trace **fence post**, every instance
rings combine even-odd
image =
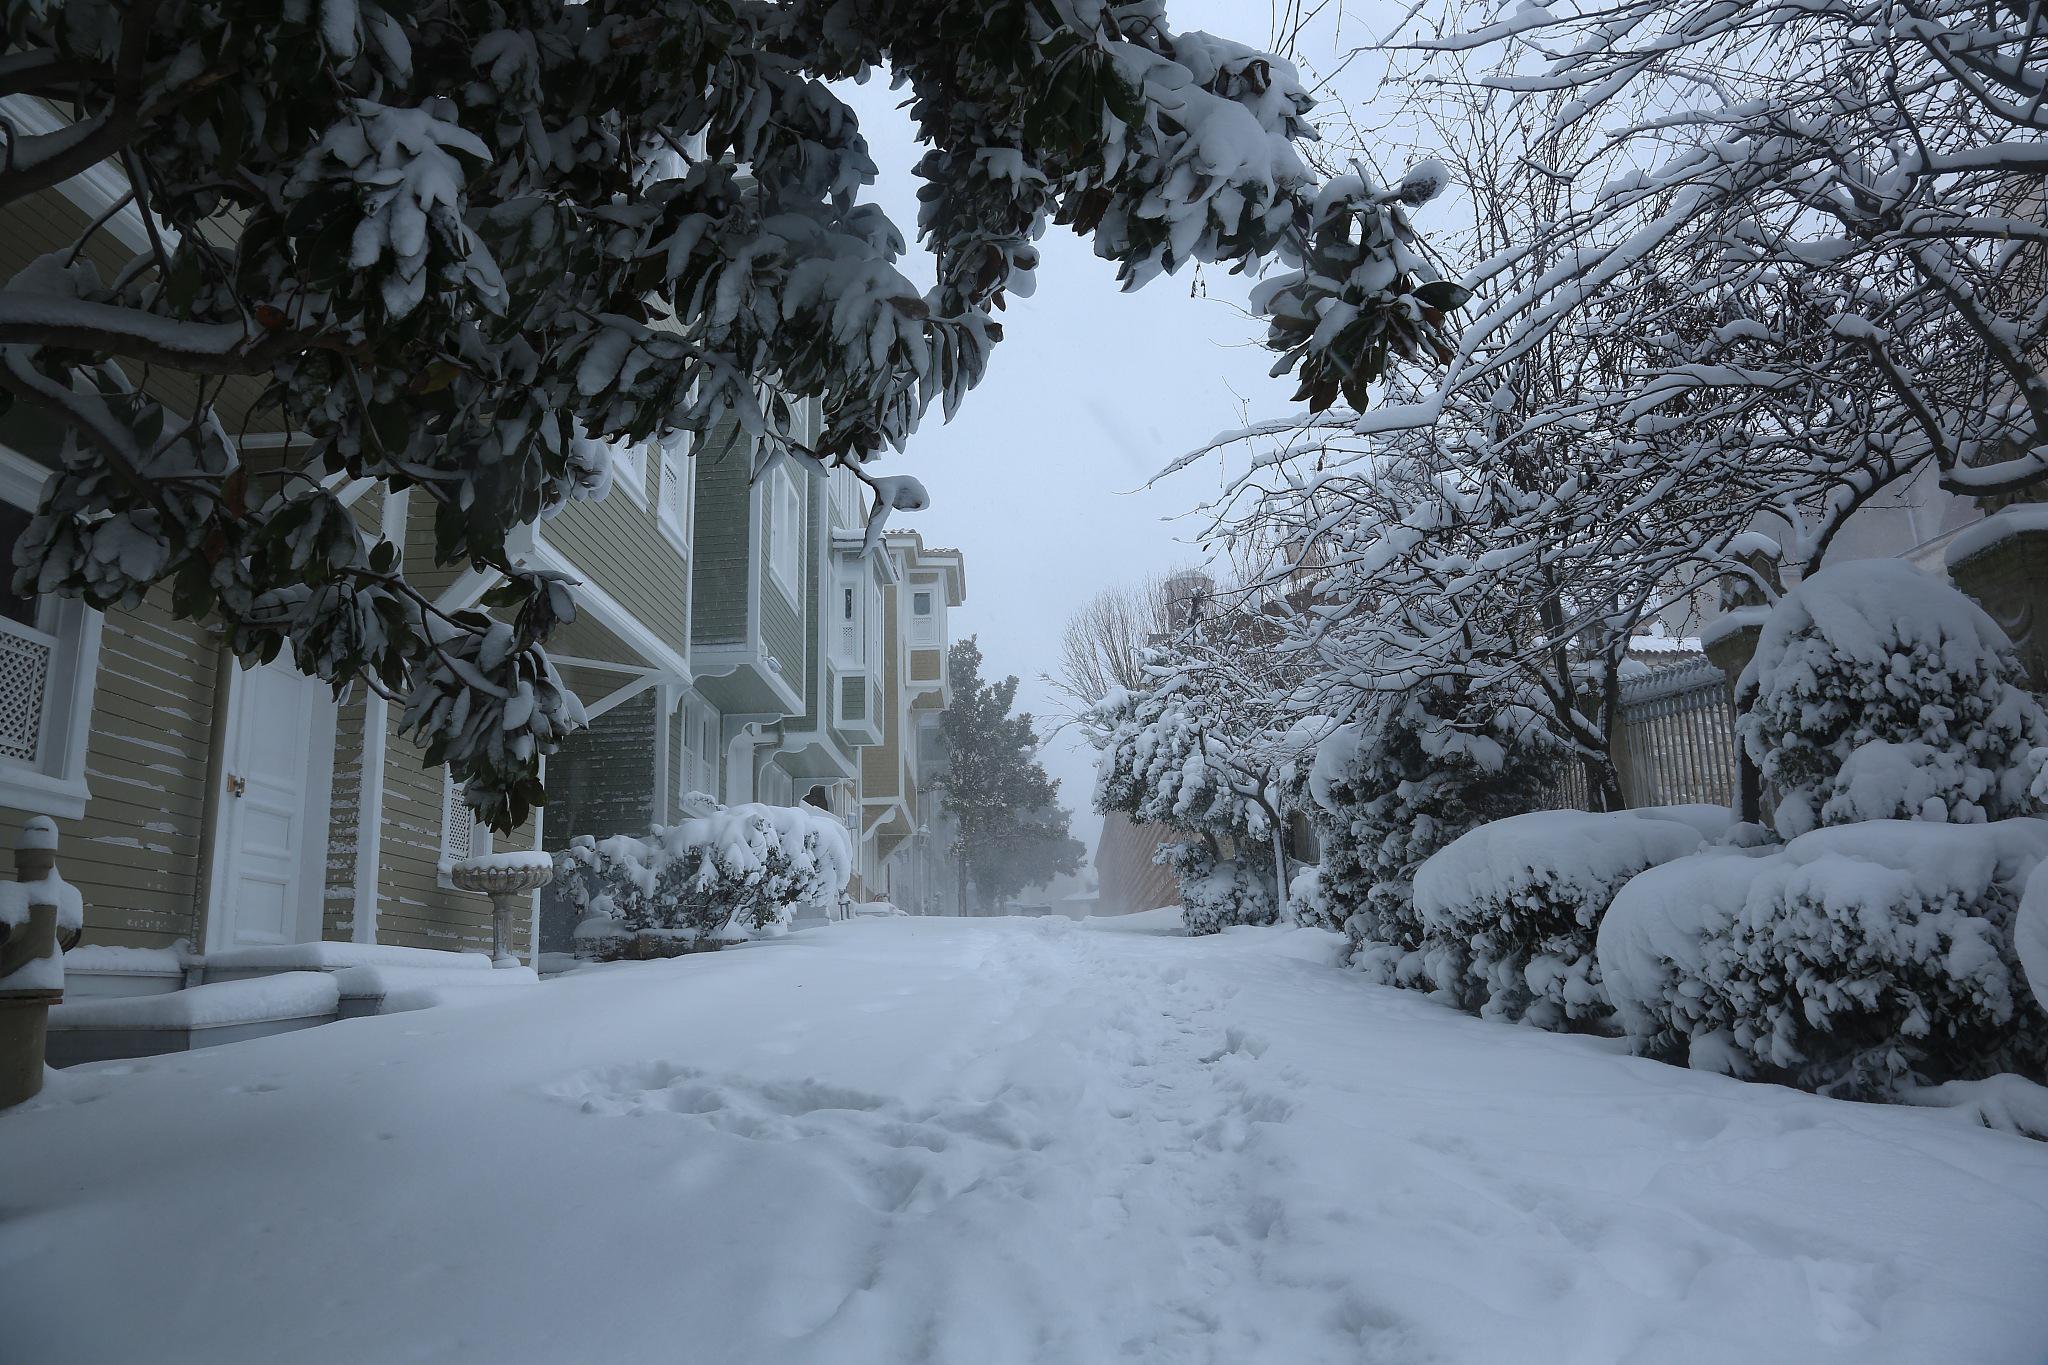
[[[2021,504],[1995,512],[1956,537],[1947,551],[1947,570],[1956,587],[1975,601],[1998,624],[2012,642],[2026,673],[2026,687],[2035,693],[2048,692],[2048,632],[2035,628],[2048,609],[2048,524],[2037,504]]]
[[[1709,625],[1702,635],[1702,646],[1709,660],[1720,670],[1726,680],[1731,714],[1739,720],[1743,707],[1738,687],[1740,677],[1754,656],[1769,608],[1758,606],[1736,607]],[[1740,821],[1762,823],[1765,815],[1761,808],[1761,775],[1742,744],[1738,732],[1734,740],[1737,774],[1736,813]]]

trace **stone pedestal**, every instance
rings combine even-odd
[[[530,894],[553,881],[553,867],[545,863],[505,863],[486,858],[457,863],[448,874],[458,888],[488,895],[493,907],[493,966],[518,966],[517,959],[509,951],[512,917],[518,904]]]

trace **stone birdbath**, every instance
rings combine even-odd
[[[517,851],[482,855],[455,863],[448,875],[456,888],[488,895],[493,907],[493,967],[515,967],[521,964],[509,951],[514,903],[554,880],[553,855],[538,851]]]

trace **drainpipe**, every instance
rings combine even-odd
[[[739,724],[727,747],[727,787],[726,804],[733,805],[756,801],[759,750],[770,741],[763,720],[748,720]]]

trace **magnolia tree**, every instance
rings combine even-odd
[[[292,658],[339,689],[358,681],[402,703],[404,723],[500,828],[540,799],[540,756],[581,719],[541,647],[573,607],[565,582],[514,563],[506,533],[602,486],[609,445],[701,432],[729,415],[763,454],[859,469],[884,509],[921,503],[915,484],[866,472],[873,455],[904,443],[932,402],[949,413],[985,371],[1006,297],[1031,290],[1038,233],[1055,222],[1087,235],[1129,288],[1190,262],[1278,263],[1266,296],[1273,345],[1311,403],[1356,402],[1391,358],[1441,353],[1440,311],[1460,298],[1414,252],[1402,209],[1434,188],[1426,178],[1386,191],[1352,176],[1321,184],[1299,155],[1311,101],[1288,62],[1223,39],[1171,28],[1158,1],[737,0],[729,4],[327,0],[319,5],[7,0],[0,205],[12,205],[104,164],[121,173],[122,199],[0,290],[0,387],[62,424],[60,467],[18,552],[21,583],[109,607],[169,582],[179,614],[220,620],[243,659]],[[876,171],[853,115],[829,85],[886,70],[902,85],[924,154],[918,234],[937,260],[935,285],[919,291],[896,269],[904,235],[859,195]],[[342,500],[347,480],[415,492],[433,512],[435,559],[501,575],[491,614],[442,612],[410,579],[399,546],[361,529]],[[792,409],[802,399],[823,410],[822,434],[805,445]],[[112,226],[125,217],[146,243],[130,252]],[[285,435],[249,454],[247,431]]]

